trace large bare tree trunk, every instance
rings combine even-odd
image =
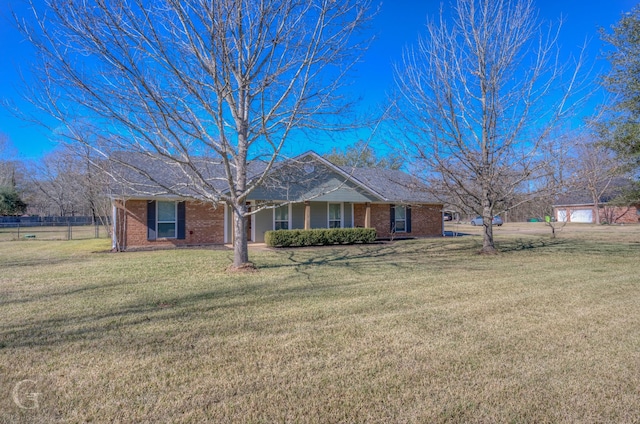
[[[494,241],[493,234],[493,210],[492,206],[489,201],[489,194],[485,192],[483,203],[482,217],[483,219],[483,246],[481,252],[487,254],[492,254],[497,252]],[[488,191],[488,188],[485,188],[485,191]]]
[[[253,268],[249,261],[247,235],[247,218],[246,216],[247,208],[244,201],[243,203],[232,207],[233,215],[233,223],[234,233],[233,248],[234,252],[233,269],[242,269]]]

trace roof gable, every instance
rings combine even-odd
[[[292,201],[297,202],[307,200],[334,201],[369,202],[384,201],[383,197],[367,186],[356,181],[351,175],[312,152],[279,163],[256,189],[249,195],[249,199],[256,200]]]

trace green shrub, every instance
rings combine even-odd
[[[321,245],[368,243],[374,242],[376,238],[376,230],[372,228],[350,228],[346,229],[322,229],[300,230],[283,230],[267,231],[265,234],[265,242],[268,246],[275,247],[295,247]]]

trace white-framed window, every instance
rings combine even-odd
[[[274,208],[274,230],[289,229],[289,205],[285,205]]]
[[[177,203],[170,201],[157,201],[156,206],[156,218],[157,216],[156,224],[157,238],[177,238]]]
[[[394,224],[395,232],[406,232],[407,226],[407,221],[406,206],[402,205],[395,205],[395,222]]]
[[[343,228],[343,203],[328,203],[328,228]]]

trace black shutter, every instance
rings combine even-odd
[[[177,207],[177,239],[185,239],[185,224],[186,208],[186,204],[183,200],[183,202],[178,202]]]
[[[148,233],[147,240],[156,240],[156,201],[149,201],[147,205],[147,221]]]
[[[411,233],[411,207],[412,206],[408,205],[406,207],[406,227],[405,225],[406,231],[407,233]]]
[[[390,233],[394,233],[395,231],[395,205],[391,204],[393,205],[390,205]]]

